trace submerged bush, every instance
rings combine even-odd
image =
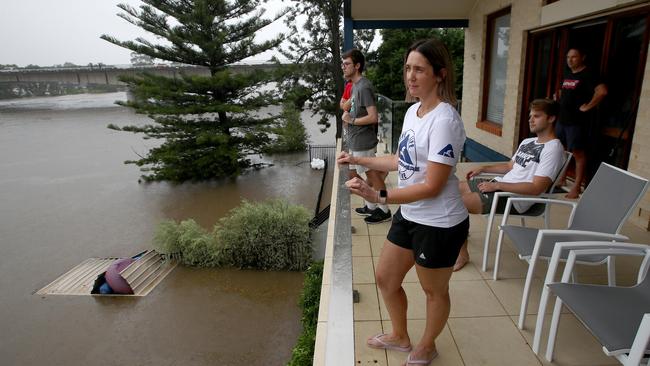
[[[181,262],[186,265],[202,267],[214,267],[220,265],[219,256],[219,251],[214,237],[205,230],[192,219],[188,219],[178,223],[171,221],[166,221],[160,224],[154,238],[153,243],[156,250],[162,253],[168,254],[177,253],[181,254]]]
[[[167,220],[160,223],[158,226],[153,239],[153,246],[160,253],[169,254],[180,253],[180,248],[178,242],[178,238],[180,234],[179,224],[172,220]]]
[[[214,267],[220,265],[218,246],[213,236],[208,233],[192,219],[180,222],[179,229],[178,243],[182,249],[181,252],[184,264],[202,267]]]
[[[304,285],[299,304],[302,309],[302,320],[303,330],[297,341],[292,353],[292,357],[287,366],[303,366],[312,365],[315,345],[316,330],[317,326],[322,278],[323,266],[323,262],[314,262],[305,273]]]
[[[209,233],[191,219],[180,222],[166,221],[160,224],[154,237],[153,244],[159,252],[167,254],[181,253],[183,264],[200,267],[233,266],[241,268],[252,268],[270,270],[303,270],[310,264],[312,251],[309,224],[310,215],[304,207],[290,204],[280,200],[271,200],[266,202],[256,203],[245,201],[216,224],[212,233]]]
[[[259,203],[252,203],[244,200],[239,207],[232,210],[229,215],[221,219],[215,227],[215,235],[222,250],[221,255],[224,264],[241,268],[276,269],[303,270],[310,264],[312,251],[309,225],[310,215],[304,207],[290,204],[281,200],[270,200]]]

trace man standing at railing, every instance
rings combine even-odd
[[[495,191],[510,192],[525,195],[539,195],[547,191],[559,174],[564,162],[564,150],[560,140],[556,137],[555,128],[560,108],[558,103],[550,99],[537,99],[531,102],[529,121],[530,131],[538,136],[525,139],[520,144],[515,154],[509,162],[478,167],[467,173],[467,182],[459,182],[459,188],[464,204],[471,214],[486,214],[490,212]],[[469,260],[469,252],[465,241],[454,267],[454,271],[460,270]],[[532,203],[516,203],[513,207],[513,212],[523,213],[531,207]],[[505,198],[498,201],[497,213],[503,213],[506,203]],[[499,174],[503,177],[490,178],[480,177],[484,173]]]
[[[359,50],[353,49],[342,54],[342,66],[344,77],[352,83],[349,111],[344,111],[342,119],[347,130],[347,146],[352,156],[359,157],[375,157],[378,142],[377,135],[378,114],[375,101],[375,95],[371,82],[366,78],[362,76],[365,64],[365,57]],[[355,209],[356,213],[363,216],[368,216],[363,220],[370,225],[390,220],[392,216],[387,204],[378,204],[365,201],[365,206]],[[385,173],[380,171],[370,170],[360,165],[350,165],[350,179],[357,177],[365,173],[369,185],[378,191],[386,188],[384,181]]]

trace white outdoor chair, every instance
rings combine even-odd
[[[579,201],[575,202],[561,200],[540,198],[509,198],[505,209],[498,239],[493,278],[497,281],[502,242],[504,234],[508,235],[520,259],[528,261],[529,265],[526,277],[519,316],[518,327],[523,330],[530,291],[537,259],[550,259],[555,242],[565,242],[597,240],[625,241],[629,238],[619,234],[623,225],[648,188],[648,180],[602,162],[598,170]],[[509,217],[512,203],[518,201],[539,202],[572,206],[567,229],[539,229],[506,224]],[[610,286],[615,284],[615,273],[614,262],[601,256],[581,259],[580,263],[596,265],[607,263]]]
[[[556,187],[564,175],[572,157],[572,152],[565,151],[564,163],[558,173],[548,190],[544,193],[538,196],[528,196],[507,192],[495,192],[490,212],[487,216],[488,220],[486,230],[484,245],[482,267],[482,271],[486,273],[488,264],[489,248],[492,228],[495,216],[502,214],[497,213],[498,201],[501,199],[506,199],[510,197],[551,197]],[[525,226],[525,219],[542,216],[544,220],[545,229],[550,226],[550,205],[543,203],[536,203],[523,213],[511,214],[511,216],[519,217],[522,226]]]
[[[649,245],[611,242],[570,242],[559,243],[555,246],[547,273],[540,303],[533,343],[533,352],[539,353],[546,306],[551,292],[557,296],[551,322],[545,358],[552,363],[562,304],[566,305],[603,346],[603,350],[606,355],[615,357],[625,366],[638,366],[642,361],[645,366],[649,363],[647,357],[650,338],[650,279],[647,274],[650,266],[650,249]],[[613,257],[622,255],[643,257],[637,277],[637,284],[630,287],[621,287],[586,284],[568,283],[578,258],[586,256],[604,256]],[[559,263],[564,256],[568,259],[560,283],[555,283],[555,277]]]

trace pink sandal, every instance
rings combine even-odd
[[[386,334],[378,334],[373,337],[367,341],[367,345],[371,348],[380,349],[393,350],[401,352],[410,352],[412,348],[411,346],[400,346],[395,344],[391,344],[381,340],[382,337],[386,336]]]
[[[432,355],[430,359],[426,360],[421,360],[411,359],[411,355],[409,354],[406,361],[406,366],[411,365],[430,365],[433,360],[438,356],[438,352],[437,351],[432,354]]]

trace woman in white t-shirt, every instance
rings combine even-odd
[[[337,162],[363,165],[378,171],[398,171],[398,189],[376,191],[358,177],[345,183],[352,192],[371,202],[402,204],[395,214],[376,268],[376,281],[388,310],[393,328],[392,332],[371,337],[367,342],[369,347],[409,352],[405,365],[427,365],[438,355],[435,340],[445,326],[450,310],[448,284],[456,258],[469,230],[469,218],[458,188],[458,180],[455,175],[455,166],[459,160],[465,136],[462,120],[455,109],[453,66],[447,48],[437,38],[415,42],[405,54],[404,77],[408,95],[419,100],[406,112],[397,155],[377,157],[352,157],[343,151]],[[402,284],[405,275],[414,265],[421,285],[426,295],[426,325],[422,338],[412,348],[406,322],[407,300]]]

